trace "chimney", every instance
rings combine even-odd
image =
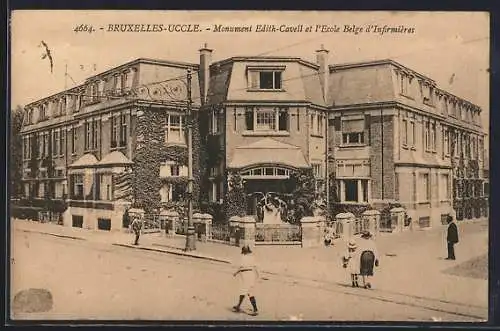
[[[320,82],[322,89],[325,102],[328,102],[327,94],[328,90],[328,78],[329,74],[328,55],[329,51],[325,49],[323,44],[322,44],[320,49],[316,51],[316,61],[320,68],[319,67],[319,72]]]
[[[204,105],[206,104],[210,78],[210,67],[212,59],[211,60],[212,53],[212,49],[209,49],[206,42],[203,47],[199,50],[200,54],[200,67],[199,71],[200,85],[201,104]]]

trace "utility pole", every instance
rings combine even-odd
[[[193,153],[192,138],[193,134],[192,127],[194,123],[194,119],[192,115],[192,98],[191,94],[192,84],[192,80],[191,69],[188,69],[187,74],[187,117],[188,121],[187,123],[188,135],[187,139],[188,159],[188,225],[186,237],[186,244],[185,251],[192,251],[196,249],[195,244],[196,244],[195,231],[193,220]]]

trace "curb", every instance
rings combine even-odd
[[[231,264],[231,262],[230,261],[205,255],[190,253],[182,251],[179,249],[174,250],[172,249],[166,250],[168,249],[162,249],[147,247],[130,245],[130,244],[113,243],[112,246],[117,246],[135,249],[158,252],[163,253],[176,255],[201,259],[213,261],[227,264]]]
[[[38,231],[33,230],[19,229],[23,232],[31,233],[35,233],[39,234],[48,235],[56,237],[72,239],[77,240],[87,240],[86,238],[73,236],[69,235],[57,234],[48,232]]]

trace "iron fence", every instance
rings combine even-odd
[[[232,230],[231,232],[232,228],[229,224],[212,224],[211,227],[211,240],[216,241],[226,242],[229,243],[231,238]]]
[[[353,234],[355,235],[360,234],[365,231],[369,231],[370,229],[369,219],[365,219],[361,218],[361,219],[356,218],[353,224]]]
[[[286,243],[297,242],[301,242],[302,238],[302,229],[300,225],[284,224],[256,224],[255,242],[270,242],[274,243],[279,242]]]

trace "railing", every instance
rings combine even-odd
[[[302,229],[300,225],[284,224],[262,224],[258,223],[256,226],[256,232],[255,239],[256,243],[278,243],[293,244],[300,243],[302,239]]]
[[[143,233],[153,233],[161,231],[162,227],[162,225],[159,219],[159,215],[157,214],[147,214],[144,216],[144,220],[142,229]]]
[[[231,234],[231,227],[227,224],[212,224],[211,227],[211,240],[214,241],[219,241],[223,242],[228,243],[230,242]]]
[[[329,222],[327,222],[325,232],[326,232],[330,233],[333,237],[333,239],[335,239],[340,238],[343,232],[343,223],[335,220]]]
[[[353,234],[355,235],[360,234],[365,231],[369,231],[370,229],[369,219],[364,219],[360,218],[362,219],[355,219],[354,223],[353,224]]]
[[[39,211],[38,214],[38,220],[42,223],[51,223],[62,224],[62,214],[58,212],[46,211]]]

